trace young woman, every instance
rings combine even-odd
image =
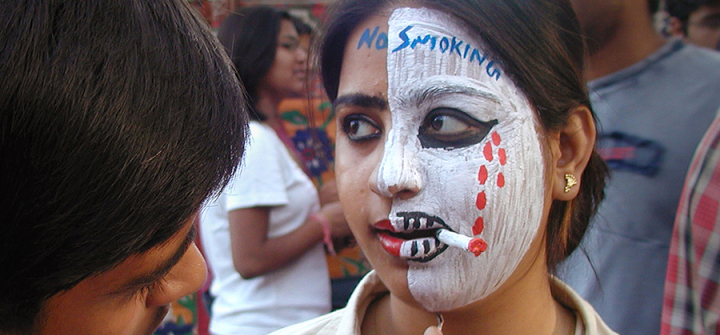
[[[322,241],[350,234],[337,197],[322,205],[314,185],[298,164],[292,145],[283,131],[277,107],[283,98],[304,93],[307,52],[299,46],[298,34],[288,14],[268,7],[250,7],[240,9],[225,20],[218,33],[218,38],[227,50],[247,90],[251,107],[250,137],[243,163],[239,172],[215,202],[208,204],[201,219],[201,238],[214,279],[210,291],[214,298],[210,328],[212,334],[265,334],[288,325],[313,318],[330,311],[330,284]]]
[[[337,113],[336,172],[339,195],[353,233],[375,270],[359,285],[344,310],[277,332],[283,334],[420,334],[441,321],[443,334],[613,334],[587,302],[551,275],[554,266],[576,248],[602,196],[607,168],[594,150],[596,129],[582,77],[584,45],[570,3],[565,0],[419,0],[415,1],[349,0],[339,2],[330,19],[321,49],[322,76]]]

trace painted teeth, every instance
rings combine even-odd
[[[396,227],[402,225],[403,231],[433,229],[438,228],[442,228],[441,221],[438,217],[430,216],[421,212],[403,212],[401,213],[397,213],[397,220],[393,220]],[[400,222],[398,221],[403,220]]]
[[[422,262],[428,262],[444,251],[448,246],[438,240],[432,235],[427,237],[419,237],[402,242],[399,252],[399,256],[415,261]],[[444,222],[441,218],[421,212],[398,212],[395,217],[391,218],[391,222],[397,233],[409,233],[414,231],[435,229],[440,228],[447,228]]]
[[[418,239],[403,243],[400,252],[400,256],[408,258],[425,258],[430,256],[436,253],[441,245],[441,243],[434,238],[430,237],[426,238]]]

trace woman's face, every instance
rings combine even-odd
[[[280,30],[278,36],[278,43],[274,62],[263,83],[264,87],[275,96],[282,98],[293,96],[301,96],[305,91],[307,73],[307,52],[304,48],[300,47],[300,41],[298,33],[293,24],[290,20],[285,19],[281,20]]]
[[[482,299],[499,288],[515,272],[541,227],[547,200],[544,184],[544,162],[534,114],[527,101],[492,58],[485,54],[483,45],[445,13],[424,8],[398,8],[389,16],[372,16],[353,30],[345,48],[336,102],[337,121],[336,170],[339,195],[354,234],[376,271],[394,295],[417,301],[429,311],[443,311],[457,308]],[[487,250],[476,258],[472,253],[442,244],[433,236],[439,227],[465,235],[479,237],[488,243]]]

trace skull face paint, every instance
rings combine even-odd
[[[393,11],[388,22],[387,43],[388,100],[392,128],[388,131],[381,161],[377,171],[377,188],[384,196],[392,197],[391,189],[408,188],[419,190],[410,198],[394,198],[388,220],[378,236],[386,251],[408,261],[407,284],[412,297],[430,311],[450,310],[484,298],[502,285],[514,271],[527,251],[540,226],[544,199],[544,161],[535,116],[526,99],[492,59],[484,54],[482,45],[444,13],[424,8],[400,8]],[[434,235],[437,228],[445,228],[464,235],[481,237],[487,244],[487,249],[476,258],[472,253],[440,243]]]

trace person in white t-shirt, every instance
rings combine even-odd
[[[245,7],[230,15],[219,28],[218,37],[230,56],[247,91],[251,107],[250,134],[244,161],[238,173],[218,198],[206,206],[201,218],[201,236],[206,256],[214,278],[209,291],[214,298],[211,309],[210,332],[216,335],[242,334],[247,335],[261,335],[294,323],[310,319],[330,311],[331,303],[329,276],[322,242],[351,234],[333,188],[323,189],[325,202],[321,203],[316,188],[299,164],[299,157],[283,128],[278,112],[278,104],[285,98],[303,93],[306,84],[307,52],[300,45],[297,31],[287,13],[268,7]]]

